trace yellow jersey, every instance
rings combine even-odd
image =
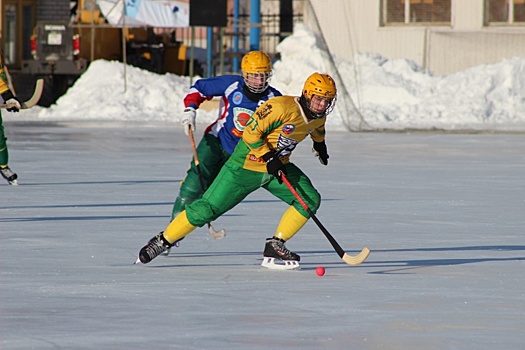
[[[1,51],[0,54],[0,94],[1,94],[9,90],[8,80],[6,72],[4,68],[2,53]]]
[[[268,100],[257,109],[246,125],[242,137],[230,158],[231,162],[246,169],[258,172],[267,172],[266,164],[262,156],[271,151],[276,151],[284,164],[288,163],[291,154],[295,147],[309,135],[316,142],[322,142],[325,138],[325,127],[326,117],[310,120],[305,115],[299,103],[299,97],[291,96],[280,96]]]

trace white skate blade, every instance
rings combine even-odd
[[[290,260],[277,260],[280,264],[275,264],[276,260],[275,258],[268,257],[264,257],[261,266],[265,267],[269,269],[282,270],[293,270],[300,269],[300,266],[298,261]]]
[[[8,181],[8,182],[10,185],[17,186],[19,185],[18,181],[15,179],[16,180]]]

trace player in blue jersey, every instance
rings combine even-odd
[[[190,203],[201,197],[203,192],[213,181],[241,138],[245,127],[255,110],[266,101],[274,97],[283,95],[269,84],[272,74],[272,65],[270,57],[261,51],[251,51],[244,56],[241,62],[242,76],[236,75],[227,75],[198,80],[190,89],[189,93],[184,98],[185,109],[181,119],[186,135],[189,135],[189,129],[195,132],[196,120],[196,111],[204,101],[220,95],[219,117],[205,129],[203,137],[197,147],[197,155],[204,188],[202,188],[197,170],[193,159],[180,188],[179,194],[174,203],[171,219],[175,217]]]

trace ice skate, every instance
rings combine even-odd
[[[17,177],[18,177],[16,173],[15,173],[7,166],[0,168],[0,172],[3,178],[7,180],[7,182],[11,185],[18,185]]]
[[[164,237],[162,232],[155,236],[140,250],[138,258],[135,264],[139,263],[139,262],[144,264],[148,263],[162,253],[168,249],[172,246]]]
[[[267,239],[265,247],[263,254],[263,261],[261,266],[271,269],[290,270],[296,269],[300,268],[299,262],[301,257],[297,254],[292,252],[286,248],[284,244],[285,242],[284,240],[273,237]]]

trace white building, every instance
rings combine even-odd
[[[331,53],[351,61],[355,53],[362,52],[378,53],[388,58],[407,58],[436,74],[448,74],[481,64],[498,62],[504,59],[519,56],[525,57],[525,0],[326,0],[305,0],[304,5],[304,21],[308,27],[321,32]]]

